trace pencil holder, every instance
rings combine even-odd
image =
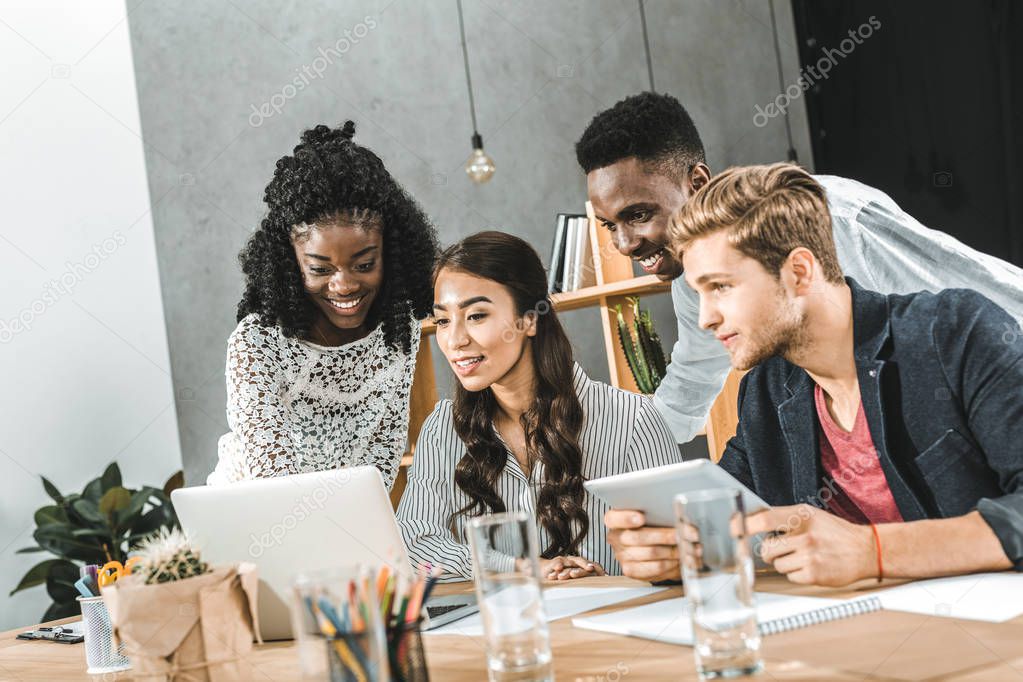
[[[303,680],[327,680],[331,682],[362,681],[378,682],[390,680],[386,638],[379,605],[368,581],[370,575],[357,566],[352,566],[306,573],[296,576],[293,583],[292,619]]]
[[[422,619],[413,623],[409,623],[400,628],[391,628],[388,632],[388,655],[391,672],[391,682],[429,682],[429,677],[423,645],[421,628]]]
[[[336,636],[324,639],[327,649],[327,669],[330,682],[366,682],[386,679],[381,673],[381,662],[372,656],[373,646],[371,637],[364,634]]]
[[[131,668],[130,661],[123,654],[123,644],[115,648],[113,642],[113,628],[108,610],[101,595],[94,597],[77,597],[82,613],[87,667],[87,674],[99,674],[123,671]]]

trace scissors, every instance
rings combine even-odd
[[[133,567],[141,561],[141,557],[135,556],[130,558],[123,564],[118,561],[112,561],[108,562],[101,567],[97,576],[97,581],[100,588],[102,588],[112,584],[122,577],[132,574]]]

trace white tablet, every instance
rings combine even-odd
[[[583,483],[587,490],[616,509],[626,509],[645,512],[647,525],[674,527],[673,499],[677,494],[707,489],[726,488],[742,491],[746,514],[770,507],[763,500],[718,465],[708,460],[695,460],[591,480]]]

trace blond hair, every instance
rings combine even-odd
[[[843,278],[834,243],[831,220],[824,189],[803,169],[793,164],[778,163],[764,166],[733,167],[718,175],[692,196],[670,221],[669,234],[672,249],[680,259],[687,246],[695,240],[723,230],[727,230],[729,243],[743,254],[761,263],[767,271],[777,277],[784,262],[795,248],[804,247],[812,252],[821,266],[825,280],[838,284]]]

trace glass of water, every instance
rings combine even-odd
[[[527,513],[520,511],[480,516],[469,522],[469,540],[473,561],[473,571],[478,603],[485,634],[490,682],[533,681],[539,682],[553,680],[552,657],[550,649],[548,625],[540,585],[535,523]]]
[[[746,531],[745,514],[741,491],[726,489],[711,489],[677,495],[674,504],[683,580],[692,624],[696,667],[703,679],[729,678],[759,672],[763,668],[754,598],[754,566]]]

